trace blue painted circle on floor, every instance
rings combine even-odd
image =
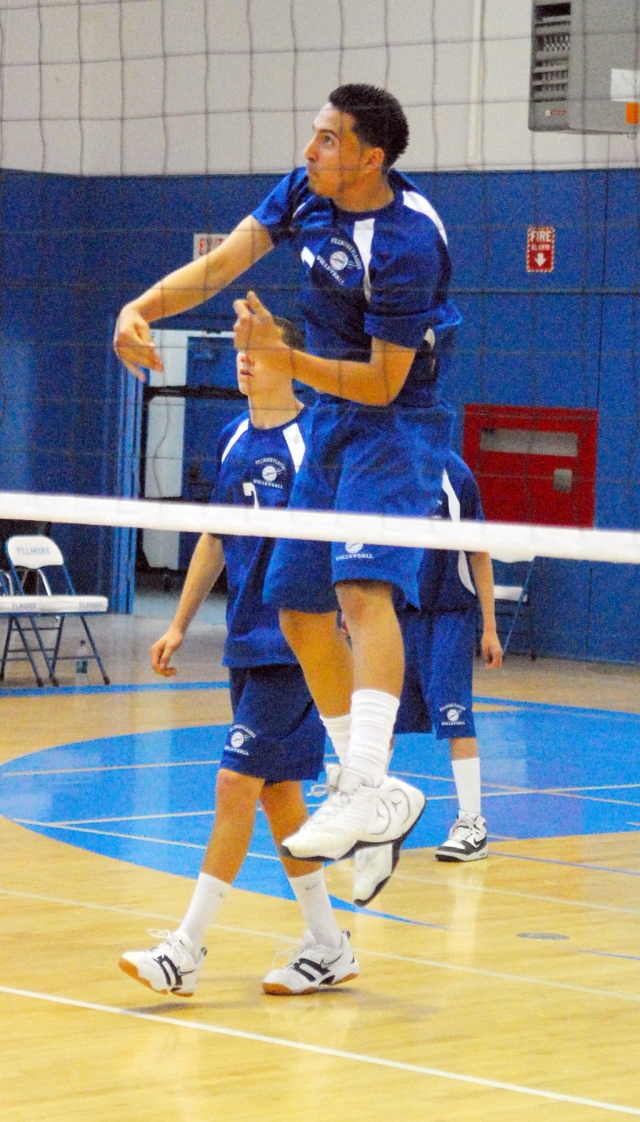
[[[33,753],[0,766],[0,814],[51,838],[137,865],[191,877],[197,876],[213,820],[216,771],[228,727],[214,725],[82,741]],[[640,830],[640,716],[548,706],[518,706],[517,710],[476,714],[482,761],[483,809],[491,838],[515,839]],[[398,735],[392,769],[422,788],[430,799],[427,810],[407,844],[409,848],[436,846],[444,840],[457,810],[447,742],[424,735]],[[289,898],[290,890],[270,837],[263,813],[259,812],[249,854],[236,883],[238,887]],[[304,786],[311,805],[321,798],[310,796],[311,783]]]

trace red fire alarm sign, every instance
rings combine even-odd
[[[553,272],[555,253],[555,228],[548,226],[529,226],[527,230],[527,251],[526,262],[527,272]]]

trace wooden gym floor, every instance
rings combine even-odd
[[[120,951],[152,944],[146,928],[174,928],[184,912],[194,883],[188,877],[137,864],[133,850],[123,860],[84,848],[83,834],[74,845],[7,817],[0,819],[3,972],[0,982],[3,1084],[0,1118],[13,1122],[156,1122],[158,1117],[183,1122],[233,1118],[241,1122],[388,1122],[523,1120],[585,1122],[613,1115],[640,1115],[640,1078],[637,1061],[640,1014],[640,744],[640,673],[639,669],[511,658],[500,675],[477,670],[476,695],[490,700],[478,707],[499,739],[500,719],[517,750],[521,716],[545,736],[541,767],[571,768],[587,742],[607,758],[606,782],[546,784],[544,792],[500,776],[501,754],[487,754],[486,816],[515,814],[513,831],[492,842],[490,859],[465,866],[435,863],[432,846],[406,851],[392,880],[374,905],[383,915],[345,907],[339,922],[350,929],[362,974],[342,989],[297,999],[265,998],[259,985],[275,954],[302,932],[297,905],[279,895],[241,888],[233,890],[207,940],[209,953],[196,998],[170,1001],[133,984],[116,966]],[[230,716],[227,690],[196,688],[196,683],[219,682],[222,631],[195,624],[180,666],[182,688],[143,689],[155,681],[146,664],[146,648],[165,626],[159,620],[108,617],[94,629],[114,683],[138,683],[140,691],[36,692],[26,670],[16,666],[0,696],[0,766],[60,745],[226,723]],[[327,868],[329,888],[336,898],[350,901],[350,862]],[[577,800],[588,801],[589,832],[564,832]],[[550,836],[541,799],[556,800],[561,787],[560,829]],[[24,787],[29,821],[41,821],[40,788]],[[550,729],[563,727],[556,758]],[[518,814],[526,818],[527,836],[517,836]],[[425,763],[426,780],[445,780]],[[438,795],[425,816],[439,814]],[[74,797],[74,777],[64,797]]]

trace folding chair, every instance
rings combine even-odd
[[[529,652],[532,661],[536,659],[534,624],[530,586],[536,558],[530,552],[524,549],[516,553],[491,552],[492,560],[498,563],[496,574],[500,582],[494,584],[494,595],[497,627],[499,631],[503,629],[505,636],[503,643],[503,653],[505,656],[517,625],[527,623]],[[515,583],[500,583],[510,577]]]
[[[97,662],[105,684],[110,684],[85,616],[105,613],[109,606],[105,596],[77,596],[60,549],[50,538],[39,535],[19,535],[9,539],[5,546],[9,567],[8,572],[0,573],[0,615],[9,619],[0,666],[0,681],[4,680],[7,662],[29,660],[38,685],[44,685],[34,655],[41,655],[46,667],[49,679],[54,686],[59,686],[55,668],[58,662],[75,660],[76,656],[60,654],[64,623],[67,616],[79,617],[92,652],[86,657]],[[49,573],[52,568],[60,573],[58,583],[64,586],[65,591],[60,593],[53,591],[54,575]],[[25,592],[25,581],[30,577],[36,581],[36,590],[34,595]],[[14,633],[20,639],[24,653],[19,653],[20,648],[10,645]]]

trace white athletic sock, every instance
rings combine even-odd
[[[334,916],[326,887],[323,868],[299,877],[289,877],[289,882],[302,911],[306,925],[316,940],[323,945],[338,948],[341,944],[341,933]]]
[[[394,725],[400,701],[394,696],[382,691],[369,689],[361,689],[353,692],[351,712],[352,724],[349,752],[346,763],[349,769],[360,772],[372,786],[379,786],[386,774],[390,757],[390,748]]]
[[[481,810],[481,794],[480,761],[478,757],[453,760],[452,765],[457,795],[460,809],[463,813],[480,814]]]
[[[221,904],[231,888],[230,884],[208,874],[201,872],[198,877],[195,889],[187,912],[177,931],[177,935],[186,934],[190,940],[196,953],[199,951],[206,931],[215,918]]]
[[[345,764],[349,749],[351,730],[351,712],[338,717],[320,717],[332,745],[337,755],[341,766]]]

